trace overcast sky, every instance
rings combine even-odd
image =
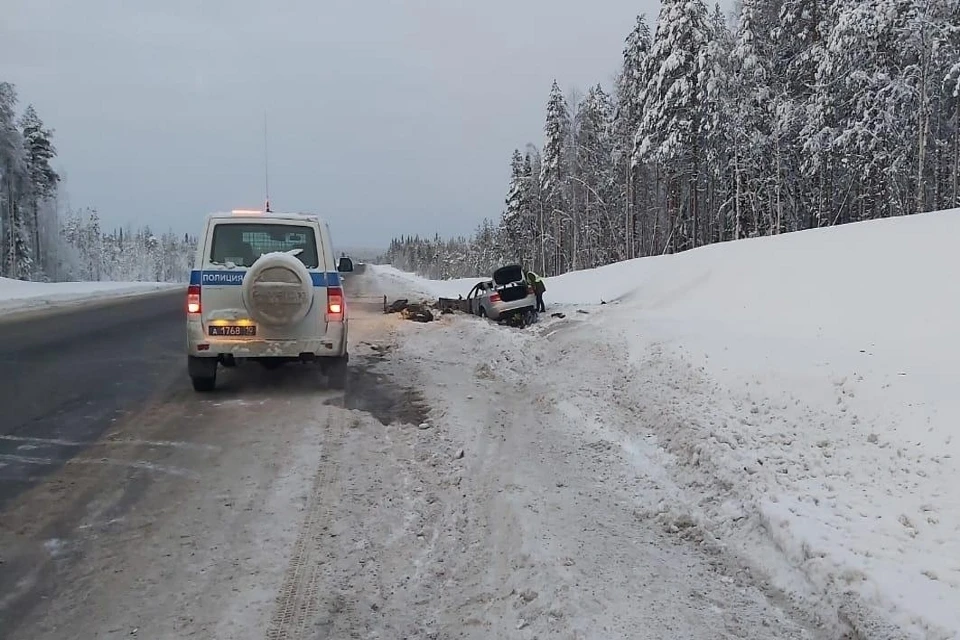
[[[33,103],[48,126],[53,126],[71,207],[95,206],[107,226],[148,223],[156,230],[196,231],[207,211],[260,206],[264,198],[263,111],[269,119],[270,187],[273,210],[315,211],[329,219],[338,244],[382,246],[401,233],[450,235],[470,232],[484,217],[498,217],[503,205],[512,150],[529,142],[541,145],[545,100],[554,77],[568,90],[602,82],[607,89],[619,65],[623,42],[639,13],[646,12],[652,27],[660,4],[655,0],[379,0],[293,0],[261,3],[248,0],[165,0],[151,3],[122,0],[7,0],[0,12],[0,79],[16,84],[22,104]]]

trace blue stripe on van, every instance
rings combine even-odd
[[[247,271],[233,270],[215,270],[211,271],[191,270],[189,285],[240,286]],[[341,286],[341,278],[339,272],[311,272],[311,278],[314,287]]]

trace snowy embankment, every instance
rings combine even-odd
[[[0,316],[17,313],[37,312],[81,305],[94,302],[121,299],[180,288],[185,285],[153,282],[74,282],[52,283],[30,282],[0,278]]]
[[[426,279],[414,274],[401,271],[390,265],[367,265],[375,273],[380,287],[387,295],[404,296],[411,292],[426,298],[435,298],[444,297],[449,298],[466,297],[474,285],[484,279],[489,280],[489,276],[485,278],[478,276],[474,278],[464,278],[439,281]]]
[[[545,297],[556,304],[598,304],[615,300],[635,289],[636,260],[607,266],[597,269],[570,273],[560,277],[544,279],[548,288]],[[401,271],[390,265],[371,265],[382,286],[398,295],[411,290],[427,298],[455,298],[467,295],[474,285],[483,280],[489,280],[491,276],[481,276],[444,280],[430,280],[411,273]]]
[[[955,437],[960,417],[960,297],[953,282],[960,266],[954,240],[960,236],[960,211],[950,211],[712,246],[678,255],[636,260],[547,280],[547,311],[567,310],[566,320],[547,319],[522,338],[537,355],[537,377],[550,379],[563,401],[556,404],[580,430],[606,434],[636,461],[636,474],[655,478],[660,503],[655,515],[669,528],[696,527],[708,541],[726,548],[791,596],[855,625],[862,637],[956,638],[960,625],[960,438]],[[411,285],[432,296],[470,289],[462,283],[433,283],[414,278]],[[380,278],[407,278],[405,274],[378,266]]]

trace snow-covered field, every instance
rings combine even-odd
[[[0,278],[0,315],[82,304],[96,300],[128,297],[183,287],[183,285],[151,282],[74,282],[52,283],[30,282]]]
[[[856,626],[863,637],[957,638],[960,628],[960,442],[954,437],[960,417],[959,341],[960,299],[953,282],[960,263],[954,244],[960,233],[960,211],[949,211],[707,247],[679,255],[636,260],[546,280],[548,312],[565,311],[565,320],[549,318],[526,332],[488,327],[477,319],[459,318],[451,342],[482,344],[483,363],[504,379],[521,380],[534,376],[551,393],[546,406],[574,433],[612,443],[639,477],[634,500],[669,531],[688,531],[739,558],[800,604]],[[477,279],[434,283],[385,267],[373,268],[380,280],[432,296],[465,294]]]

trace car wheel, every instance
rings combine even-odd
[[[216,358],[203,358],[188,356],[188,373],[192,381],[194,390],[198,392],[208,392],[214,390],[216,385],[217,369],[218,363]]]
[[[337,389],[345,389],[348,375],[348,356],[342,357],[332,358],[332,362],[328,366],[326,372],[330,387]]]
[[[210,392],[214,390],[216,386],[216,377],[191,377],[193,387],[196,392]]]

